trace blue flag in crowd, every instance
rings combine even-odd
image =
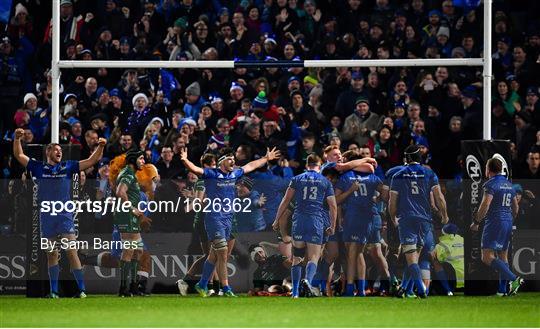
[[[160,69],[161,81],[162,89],[164,96],[164,100],[165,104],[169,105],[170,103],[172,90],[177,89],[178,87],[178,83],[172,73],[168,70],[164,69]]]
[[[12,0],[3,0],[1,1],[0,2],[0,22],[8,24],[10,13],[11,12]]]

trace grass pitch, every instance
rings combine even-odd
[[[175,295],[157,295],[141,298],[120,298],[113,296],[90,296],[86,299],[29,299],[24,297],[6,296],[0,297],[0,327],[197,327],[540,327],[540,293],[522,293],[516,296],[506,298],[496,297],[466,297],[462,296],[446,297],[431,297],[425,300],[404,300],[393,298],[332,298],[292,299],[284,297],[241,297],[234,299],[219,297],[214,298],[182,297]]]

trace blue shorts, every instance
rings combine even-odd
[[[41,216],[40,220],[41,232],[41,237],[46,238],[53,238],[59,235],[66,234],[75,234],[75,229],[73,219],[69,217],[60,215],[53,216],[49,215],[47,216]]]
[[[498,251],[508,250],[511,236],[512,228],[513,224],[512,221],[500,221],[488,220],[485,225],[482,233],[481,248],[484,249],[489,249],[493,250]]]
[[[367,244],[372,228],[372,222],[363,220],[357,220],[353,222],[351,217],[351,221],[345,220],[345,224],[343,228],[343,242],[353,242],[361,244]]]
[[[432,223],[428,221],[423,221],[421,224],[422,232],[421,230],[422,237],[421,235],[422,240],[421,241],[420,246],[422,246],[422,249],[430,253],[435,249],[435,241]]]
[[[326,242],[338,242],[342,241],[343,237],[343,232],[341,229],[340,231],[336,231],[333,235],[329,236],[326,236]]]
[[[293,220],[291,232],[294,241],[301,241],[314,244],[322,245],[324,242],[324,230],[325,228],[322,219],[316,219],[311,221],[308,219],[301,220],[303,219],[298,219]]]
[[[399,233],[400,243],[403,245],[424,245],[424,235],[423,230],[426,229],[426,222],[429,223],[427,220],[419,218],[413,217],[407,218],[401,218],[399,222]]]
[[[217,219],[207,216],[205,219],[205,227],[207,235],[209,241],[218,240],[224,239],[228,241],[231,239],[232,224],[232,220],[222,219]]]
[[[370,231],[368,236],[367,243],[370,244],[380,243],[382,239],[381,237],[382,221],[381,216],[379,215],[374,215],[373,217],[372,224],[370,228]]]

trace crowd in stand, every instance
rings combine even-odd
[[[493,1],[493,99],[482,100],[482,67],[391,68],[387,67],[306,69],[298,67],[283,68],[189,69],[63,69],[61,78],[60,143],[79,146],[81,159],[89,156],[96,147],[99,136],[109,139],[104,160],[85,174],[87,178],[106,181],[109,169],[108,161],[132,148],[145,150],[148,162],[155,164],[162,181],[155,198],[170,192],[179,193],[194,182],[179,159],[180,148],[187,147],[194,163],[206,152],[216,152],[225,147],[234,147],[239,165],[265,155],[267,147],[278,147],[284,157],[270,169],[273,175],[283,176],[283,168],[291,168],[296,174],[302,170],[307,156],[329,145],[337,145],[343,150],[357,150],[378,160],[380,176],[389,168],[401,164],[403,149],[410,144],[422,145],[423,160],[442,178],[459,182],[463,164],[460,148],[461,140],[482,138],[482,102],[491,101],[493,138],[511,140],[513,174],[514,178],[535,179],[540,175],[540,36],[539,1]],[[264,61],[322,59],[457,58],[477,58],[483,56],[482,6],[474,0],[253,0],[231,1],[208,0],[61,0],[61,60],[257,60]],[[15,128],[24,128],[24,144],[48,144],[51,136],[51,80],[52,34],[50,1],[16,0],[0,41],[0,129],[2,140],[2,188],[7,204],[27,202],[16,198],[23,185],[19,180],[24,171],[11,156],[11,143]],[[166,230],[191,230],[190,220],[176,221],[163,217],[154,221],[154,228]],[[0,224],[13,227],[19,207],[1,207],[11,212]],[[531,203],[539,188],[533,184],[524,188]],[[98,186],[100,197],[108,193],[105,183]],[[89,198],[95,198],[96,187],[87,188]]]

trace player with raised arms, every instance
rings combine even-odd
[[[207,284],[215,268],[223,290],[223,295],[229,297],[236,297],[228,283],[227,268],[228,247],[227,242],[231,237],[234,204],[236,200],[236,181],[245,174],[247,174],[264,165],[269,161],[279,158],[280,152],[274,148],[272,150],[268,149],[264,157],[250,162],[239,168],[234,168],[235,162],[234,155],[230,149],[223,149],[216,168],[201,168],[192,163],[188,158],[187,148],[181,150],[180,156],[187,169],[205,180],[205,190],[207,198],[213,206],[217,205],[220,211],[207,212],[205,218],[205,226],[209,241],[211,241],[211,250],[204,264],[200,281],[195,285],[195,289],[203,297],[208,296]]]
[[[409,145],[405,151],[405,160],[407,164],[392,177],[390,188],[389,207],[390,218],[395,222],[399,214],[399,233],[402,251],[405,256],[410,276],[414,283],[407,287],[406,296],[414,296],[413,290],[416,285],[418,295],[422,298],[427,297],[426,290],[418,262],[419,254],[418,245],[422,244],[425,232],[431,227],[431,191],[433,194],[435,204],[441,215],[441,220],[444,225],[448,222],[446,207],[437,176],[432,170],[422,166],[420,148],[416,145]]]
[[[48,144],[46,148],[46,163],[41,163],[29,158],[22,150],[21,139],[25,131],[20,128],[15,131],[13,146],[14,156],[20,164],[28,169],[38,184],[38,202],[61,202],[65,205],[71,198],[71,180],[73,175],[94,166],[101,158],[107,141],[103,138],[99,139],[97,148],[88,159],[77,161],[62,161],[62,149],[60,144],[54,143]],[[73,213],[65,209],[57,214],[48,213],[40,211],[40,217],[41,237],[47,239],[47,245],[55,245],[58,235],[70,241],[76,241]],[[70,243],[66,253],[70,264],[70,268],[75,278],[79,291],[77,297],[82,298],[86,297],[82,267],[74,243]],[[58,263],[59,256],[57,248],[52,248],[47,253],[47,260],[50,285],[50,298],[58,298],[58,281],[60,269]]]
[[[314,295],[311,285],[312,280],[316,273],[318,261],[320,257],[324,234],[330,235],[334,234],[337,212],[337,206],[332,185],[320,172],[321,158],[315,154],[310,154],[305,162],[307,171],[292,178],[276,214],[276,218],[281,220],[279,224],[282,237],[284,242],[293,242],[293,257],[291,271],[291,277],[293,285],[292,298],[298,298],[301,273],[301,264],[305,259],[306,263],[305,276],[302,282],[305,295],[309,297]],[[295,206],[292,221],[292,238],[287,231],[287,223],[282,215],[294,198]],[[324,217],[321,213],[326,201],[328,205],[330,218],[330,227],[325,227]]]
[[[481,258],[483,263],[489,266],[499,274],[499,282],[498,295],[515,295],[525,281],[511,271],[508,262],[508,251],[513,223],[513,219],[518,213],[519,207],[515,191],[511,183],[503,174],[503,166],[501,160],[495,158],[491,158],[486,162],[485,174],[489,179],[484,185],[484,191],[482,200],[475,218],[470,228],[474,231],[478,231],[480,223],[485,220],[485,224],[483,228],[481,244],[482,252]]]

